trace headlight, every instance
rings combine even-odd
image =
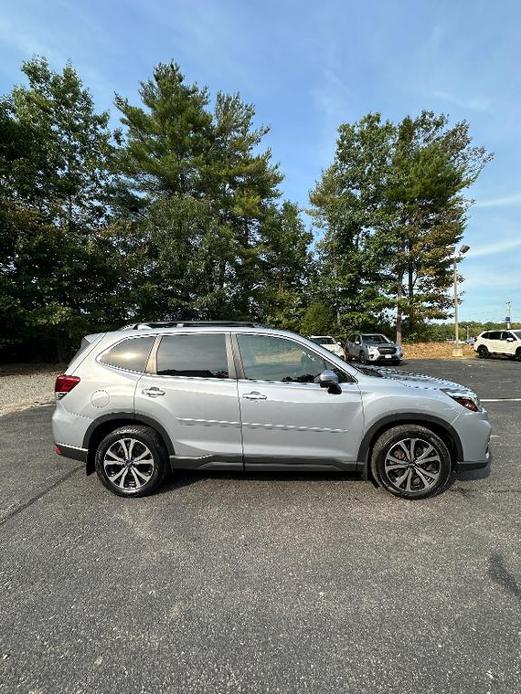
[[[369,354],[378,354],[378,349],[375,347],[369,347],[368,350]]]
[[[478,397],[475,393],[463,391],[464,392],[455,391],[447,389],[442,389],[444,393],[450,397],[468,410],[471,411],[476,412],[481,410],[481,405]]]

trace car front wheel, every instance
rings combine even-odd
[[[97,449],[95,459],[95,468],[100,481],[114,494],[127,497],[141,497],[152,493],[161,483],[165,477],[168,465],[168,458],[161,439],[154,430],[146,426],[138,425],[131,425],[118,428],[104,437]]]
[[[446,487],[451,475],[452,465],[451,456],[445,443],[439,436],[426,427],[418,425],[401,425],[388,430],[379,437],[374,446],[372,457],[372,471],[375,481],[396,496],[409,499],[423,499],[440,492]]]
[[[479,358],[484,359],[488,358],[489,356],[489,352],[487,348],[483,345],[482,345],[480,346],[479,346],[477,351],[478,355]]]

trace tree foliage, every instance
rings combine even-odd
[[[427,320],[447,318],[451,304],[447,291],[452,279],[451,268],[455,245],[460,241],[465,227],[468,202],[461,192],[473,183],[490,157],[482,147],[471,147],[468,123],[462,122],[449,129],[447,117],[423,111],[416,119],[406,117],[397,125],[382,120],[379,114],[369,114],[356,123],[340,125],[334,160],[310,195],[312,214],[325,233],[319,247],[319,259],[322,269],[318,290],[321,296],[331,296],[337,311],[339,324],[344,328],[363,327],[385,320],[389,311],[396,311],[397,337],[401,339],[402,319],[406,320],[408,331],[413,332]]]
[[[427,112],[394,124],[373,113],[339,127],[335,157],[311,193],[311,218],[323,235],[317,245],[296,204],[281,198],[282,174],[265,143],[269,128],[255,124],[255,109],[236,94],[210,94],[206,88],[187,82],[177,63],[159,64],[140,86],[138,103],[115,96],[122,127],[113,131],[108,113],[97,113],[91,95],[71,64],[56,73],[42,57],[22,64],[25,82],[0,99],[0,317],[3,327],[0,349],[11,348],[11,356],[65,357],[82,333],[114,328],[132,320],[175,319],[253,319],[307,333],[344,335],[352,328],[393,330],[408,336],[425,336],[435,320],[448,316],[452,250],[463,234],[469,202],[463,196],[490,157],[483,148],[473,148],[466,121],[450,127],[446,117]]]

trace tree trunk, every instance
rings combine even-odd
[[[396,343],[401,346],[402,340],[402,310],[401,306],[402,292],[402,282],[400,277],[400,279],[397,290],[397,296],[396,325]]]

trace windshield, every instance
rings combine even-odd
[[[335,344],[335,340],[331,337],[310,337],[311,341],[315,343],[320,345],[331,344]]]
[[[373,366],[366,366],[359,364],[355,364],[353,363],[349,365],[357,371],[369,376],[373,376],[379,378],[383,378],[383,375],[377,367]]]
[[[388,343],[390,342],[384,335],[380,334],[365,334],[361,336],[364,343],[372,343],[377,344]]]

